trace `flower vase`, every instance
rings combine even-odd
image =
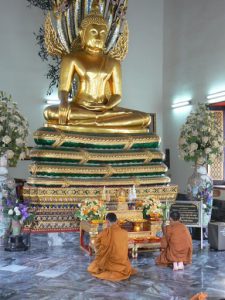
[[[17,236],[21,234],[22,225],[19,220],[16,220],[12,219],[11,227],[12,229],[12,234],[13,236]]]
[[[204,224],[205,228],[207,226],[209,222],[211,217],[213,198],[213,182],[212,178],[208,175],[207,169],[205,165],[195,165],[193,174],[189,177],[187,187],[187,195],[189,200],[194,201],[202,201],[203,205],[202,206],[203,212],[202,212]]]
[[[8,177],[7,178],[8,172],[8,168],[7,157],[4,153],[4,155],[0,156],[0,246],[3,246],[5,243],[9,234],[10,220],[10,218],[4,215],[3,211],[5,206],[5,201],[6,191],[5,186],[7,185],[7,181]]]
[[[203,227],[207,227],[209,222],[210,222],[211,216],[211,210],[209,213],[204,211],[203,209],[202,220],[202,225]]]

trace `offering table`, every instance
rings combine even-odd
[[[125,210],[123,211],[109,211],[116,213],[121,227],[128,231],[128,248],[130,251],[133,258],[136,258],[138,255],[138,251],[143,250],[154,250],[160,248],[160,239],[157,235],[161,230],[161,220],[154,221],[148,220],[143,220],[141,210]],[[92,221],[81,221],[80,226],[80,247],[90,255],[93,255],[95,252],[95,240],[99,232],[100,232],[104,229],[106,225],[105,221],[94,220]]]

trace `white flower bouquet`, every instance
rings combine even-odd
[[[216,158],[221,156],[223,152],[223,134],[221,130],[216,122],[215,117],[213,112],[211,112],[206,104],[198,104],[196,112],[190,114],[181,129],[179,141],[179,151],[180,157],[186,161],[193,161],[197,165],[212,164]]]
[[[27,147],[28,125],[27,120],[23,117],[18,109],[17,104],[12,101],[11,95],[7,96],[4,92],[0,91],[0,156],[6,155],[8,159],[9,166],[16,166],[18,159],[24,159],[26,155]]]
[[[162,217],[163,213],[162,209],[162,205],[160,201],[156,199],[148,198],[147,198],[143,200],[142,204],[143,214],[143,218],[146,219],[150,218],[153,219],[158,219]]]

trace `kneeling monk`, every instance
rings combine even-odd
[[[89,265],[88,270],[92,275],[100,279],[112,281],[118,281],[123,280],[128,278],[137,272],[133,269],[128,258],[128,234],[126,230],[121,229],[117,222],[117,216],[113,213],[108,213],[106,217],[107,224],[107,228],[102,231],[98,236],[96,240],[96,257],[94,261]]]
[[[180,222],[180,214],[176,211],[172,211],[170,214],[170,225],[165,227],[163,231],[164,236],[162,237],[161,244],[161,253],[159,257],[158,256],[155,263],[165,265],[173,264],[173,270],[175,271],[180,269],[184,269],[184,264],[191,263],[192,259],[192,239],[188,229],[185,225]]]

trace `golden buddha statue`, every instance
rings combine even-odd
[[[151,120],[149,114],[143,112],[122,108],[118,106],[121,100],[122,93],[121,88],[121,66],[119,61],[104,52],[109,29],[106,21],[99,10],[98,3],[93,1],[91,12],[83,19],[79,28],[80,46],[74,48],[68,53],[62,55],[59,84],[59,94],[60,102],[59,106],[50,106],[45,109],[44,116],[47,122],[47,126],[51,126],[63,129],[93,132],[115,132],[133,133],[148,132],[148,127]],[[67,101],[71,88],[75,76],[78,80],[78,88],[76,93],[71,102]]]

